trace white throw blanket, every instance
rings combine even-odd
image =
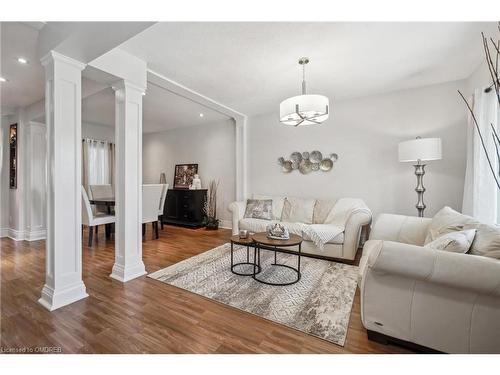
[[[305,225],[303,229],[303,233],[310,237],[314,244],[322,251],[324,250],[324,245],[333,239],[344,231],[344,228],[330,224],[313,224],[311,225]]]
[[[323,224],[318,224],[304,225],[303,229],[303,233],[309,236],[316,246],[322,251],[324,250],[324,245],[346,230],[345,226],[350,216],[358,210],[367,210],[366,206],[362,200],[351,198],[343,198],[338,200],[332,208],[325,221]]]

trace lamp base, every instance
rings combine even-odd
[[[415,189],[418,198],[415,206],[418,212],[418,217],[424,217],[424,211],[426,207],[423,197],[426,190],[423,184],[423,177],[425,174],[425,164],[421,164],[419,160],[418,164],[414,165],[415,169],[415,174],[417,178],[417,185]]]

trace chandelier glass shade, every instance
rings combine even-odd
[[[299,126],[320,124],[329,118],[329,100],[326,96],[320,95],[310,95],[306,94],[305,66],[310,60],[305,57],[299,60],[299,64],[302,65],[303,69],[302,95],[295,96],[286,99],[280,103],[280,122],[286,125],[295,126]]]

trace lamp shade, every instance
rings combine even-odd
[[[434,160],[440,160],[442,157],[442,147],[440,138],[418,138],[412,140],[406,141],[399,143],[398,152],[399,150],[399,161],[402,162],[429,161]]]
[[[301,125],[309,125],[323,123],[329,116],[329,99],[322,95],[299,95],[287,99],[281,102],[280,107],[280,122],[286,125],[290,125],[294,126]]]

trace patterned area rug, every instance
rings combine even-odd
[[[357,284],[357,267],[349,265],[305,257],[301,257],[301,269],[302,277],[298,283],[287,286],[271,286],[260,283],[249,277],[235,275],[230,270],[230,243],[221,246],[148,275],[154,279],[195,293],[233,307],[304,332],[342,346],[345,342],[351,310]],[[285,282],[295,279],[296,274],[288,268],[271,266],[274,260],[274,252],[261,250],[261,260],[262,272],[258,275],[259,279]],[[278,253],[278,263],[297,266],[297,257],[290,254]],[[245,261],[247,256],[246,247],[235,245],[235,263]],[[251,266],[240,265],[236,270],[240,272],[249,272]],[[253,258],[253,247],[249,255]]]

